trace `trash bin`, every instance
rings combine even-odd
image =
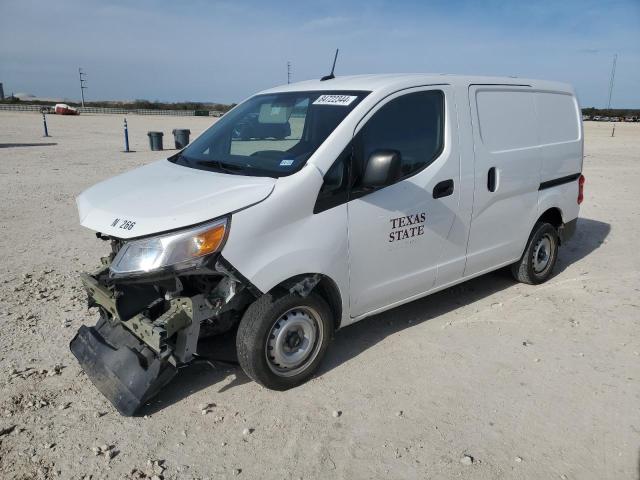
[[[172,132],[174,136],[175,146],[176,149],[181,149],[186,147],[189,143],[190,129],[174,129]]]
[[[152,131],[148,132],[150,148],[153,151],[158,151],[163,150],[163,132]]]

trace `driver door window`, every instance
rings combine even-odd
[[[444,93],[438,90],[430,90],[403,95],[387,103],[374,114],[356,136],[355,143],[355,173],[361,178],[367,160],[374,151],[381,150],[394,150],[399,152],[401,160],[401,175],[398,181],[415,174],[428,166],[439,156],[443,149],[444,113]]]

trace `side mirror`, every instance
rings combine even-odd
[[[401,157],[400,152],[393,150],[377,150],[370,155],[367,161],[362,181],[362,185],[366,187],[376,187],[385,186],[395,182],[400,177],[401,169]]]

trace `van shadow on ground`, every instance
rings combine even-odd
[[[317,374],[325,373],[358,355],[391,335],[431,319],[448,313],[460,307],[468,305],[517,284],[507,267],[481,276],[442,291],[366,319],[338,331]],[[601,246],[611,229],[609,224],[595,220],[579,218],[576,234],[565,246],[561,247],[558,260],[554,272],[555,277],[569,266],[579,261]]]
[[[317,374],[328,372],[355,357],[393,334],[475,302],[514,285],[515,281],[507,269],[501,269],[372,317],[338,331]],[[151,414],[234,375],[234,380],[211,393],[218,393],[251,381],[236,364],[235,330],[224,335],[201,341],[199,345],[199,354],[204,355],[206,351],[210,359],[228,362],[224,364],[216,364],[216,369],[205,363],[190,366],[181,370],[176,377],[140,414]],[[611,229],[610,224],[580,217],[575,235],[568,244],[561,248],[555,275],[595,251],[604,241]]]
[[[247,383],[252,381],[237,364],[237,356],[235,348],[235,339],[237,328],[223,335],[201,340],[198,345],[198,352],[201,357],[194,363],[180,369],[175,378],[154,398],[138,412],[138,415],[149,415],[165,408],[199,391],[213,386],[232,376],[233,380],[224,386],[215,386],[212,394],[221,393],[235,386]]]

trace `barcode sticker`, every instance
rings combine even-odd
[[[320,95],[313,103],[313,105],[328,105],[347,106],[351,104],[357,97],[356,96],[342,95]]]

